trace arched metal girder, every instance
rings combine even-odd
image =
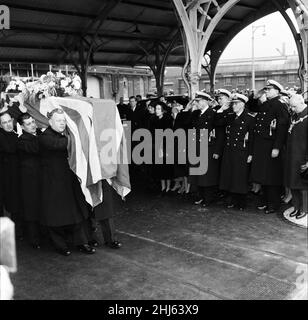
[[[173,0],[174,5],[178,14],[178,16],[183,26],[185,37],[183,40],[187,45],[187,49],[189,53],[190,61],[190,69],[188,74],[190,89],[189,91],[191,96],[194,97],[195,93],[199,88],[199,80],[201,76],[201,72],[202,62],[207,45],[211,35],[219,22],[228,11],[241,0],[230,0],[226,2],[220,7],[216,0],[195,0],[187,1],[187,5],[185,6],[182,0]],[[207,13],[212,6],[216,7],[216,14],[211,17]]]
[[[308,0],[287,0],[296,18],[297,23],[300,31],[299,38],[297,41],[300,46],[301,46],[302,50],[302,55],[300,58],[299,77],[300,77],[305,98],[308,98]]]

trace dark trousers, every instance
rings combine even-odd
[[[105,242],[107,243],[111,243],[115,241],[116,241],[115,233],[115,229],[114,222],[113,218],[108,218],[101,220],[97,221],[93,218],[92,217],[89,221],[88,235],[89,239],[99,241],[99,239],[97,225],[98,224],[100,225],[103,237]]]
[[[40,226],[38,222],[32,221],[28,221],[24,223],[25,230],[26,232],[27,238],[30,244],[39,244],[40,242]]]
[[[202,198],[206,203],[210,203],[214,202],[217,198],[218,191],[218,187],[216,186],[202,187],[204,186],[198,186],[198,190],[200,198]]]
[[[228,204],[232,204],[239,208],[246,208],[247,204],[247,194],[231,193],[230,192],[228,199]]]
[[[79,246],[77,245],[82,245],[87,244],[88,240],[84,229],[84,223],[80,223],[72,225],[57,227],[48,227],[49,231],[50,237],[53,243],[56,248],[63,249],[67,247],[68,245],[69,240],[72,239],[74,245]]]
[[[295,189],[291,189],[292,197],[292,202],[295,209],[301,212],[308,212],[308,191],[306,190]]]
[[[261,199],[262,205],[266,205],[268,209],[278,210],[280,206],[281,196],[281,186],[262,186],[262,189],[263,193]]]

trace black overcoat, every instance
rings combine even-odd
[[[106,219],[111,218],[114,216],[114,210],[115,212],[114,205],[114,195],[115,191],[114,190],[109,184],[106,180],[102,180],[103,200],[103,202],[94,208],[94,215],[96,220],[98,221]]]
[[[14,132],[7,132],[1,129],[0,130],[0,153],[2,153],[3,161],[3,171],[2,175],[3,181],[4,205],[7,211],[13,214],[17,214],[20,213],[20,203],[19,166],[18,155],[17,151],[18,135]]]
[[[214,159],[213,156],[218,148],[217,143],[217,137],[215,127],[215,111],[209,107],[202,115],[199,110],[193,112],[191,128],[197,131],[193,133],[190,143],[196,145],[197,155],[200,151],[200,140],[204,137],[204,133],[202,129],[208,129],[208,168],[206,173],[201,175],[196,175],[190,176],[191,183],[192,183],[198,186],[206,187],[215,186],[219,184],[219,176],[220,160]]]
[[[41,194],[40,195],[41,188],[40,178],[41,174],[39,151],[39,145],[38,136],[36,136],[26,132],[22,132],[24,133],[19,137],[18,142],[18,148],[20,171],[20,182],[21,202],[21,206],[24,220],[27,221],[39,222],[40,218],[41,204],[40,206]]]
[[[300,176],[300,167],[308,161],[308,127],[307,106],[304,111],[294,117],[292,120],[295,121],[294,126],[290,125],[287,141],[285,169],[285,186],[292,189],[296,189],[307,190],[308,186]]]
[[[226,134],[226,143],[224,149],[221,168],[220,183],[220,189],[234,193],[245,194],[248,192],[249,178],[249,165],[247,162],[248,156],[252,154],[253,140],[254,136],[253,129],[254,131],[255,118],[246,111],[245,109],[239,117],[237,117],[233,114],[227,119]]]
[[[156,139],[155,130],[159,129],[164,130],[168,129],[172,130],[172,118],[165,112],[162,118],[154,117],[151,122],[151,126],[150,130],[154,135],[152,139],[152,143],[154,144],[154,153],[156,156],[154,159],[154,161],[159,158],[162,163],[156,163],[155,161],[154,168],[154,172],[155,178],[163,180],[166,179],[173,179],[173,164],[167,164],[167,146],[164,138],[163,144],[160,144],[160,141],[156,141]]]
[[[277,97],[263,103],[259,107],[259,111],[256,117],[256,121],[254,131],[255,136],[253,150],[253,157],[251,169],[251,181],[264,185],[274,185],[279,186],[283,184],[283,152],[284,152],[288,128],[289,119],[289,115],[285,107],[278,97]],[[278,157],[272,159],[271,154],[273,149],[277,149],[280,151]]]
[[[86,202],[77,177],[70,169],[68,162],[68,154],[67,150],[68,142],[68,137],[48,127],[39,137],[39,143],[41,159],[41,166],[42,170],[41,174],[42,182],[42,224],[51,227],[56,227],[76,224],[79,223],[88,217],[88,211]]]

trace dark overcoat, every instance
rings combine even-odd
[[[102,180],[103,200],[103,202],[94,208],[93,212],[94,212],[95,219],[98,221],[106,219],[111,218],[114,216],[114,195],[115,191],[114,190],[109,184],[106,180]]]
[[[24,220],[27,221],[39,222],[40,218],[41,204],[40,206],[41,196],[40,192],[41,190],[41,183],[40,179],[41,173],[39,151],[39,145],[38,136],[36,136],[26,132],[22,132],[24,133],[19,137],[18,142],[18,148],[20,171],[20,182],[21,200],[21,204],[23,215]]]
[[[81,190],[80,184],[77,177],[69,167],[67,147],[68,145],[68,137],[55,131],[49,126],[39,137],[39,143],[41,159],[41,166],[42,170],[41,174],[42,184],[42,224],[51,227],[56,227],[76,224],[81,222],[88,217],[89,214],[85,198]]]
[[[283,152],[284,152],[288,128],[289,119],[289,115],[285,107],[278,97],[277,97],[260,104],[257,116],[254,131],[255,139],[254,137],[253,156],[251,171],[251,181],[264,185],[279,186],[283,184]],[[273,149],[277,149],[280,151],[278,157],[272,159],[271,154]]]
[[[171,116],[164,112],[163,118],[159,118],[156,116],[152,119],[150,131],[154,134],[152,141],[154,145],[154,153],[156,156],[154,159],[154,161],[159,158],[162,163],[156,163],[155,161],[154,168],[154,172],[155,178],[163,180],[166,179],[173,179],[173,164],[167,164],[167,158],[168,152],[166,143],[165,138],[162,145],[156,138],[155,130],[159,129],[164,130],[168,129],[172,130],[172,120]]]
[[[3,167],[3,155],[1,149],[0,150],[0,216],[3,216],[3,212],[4,198],[4,184]]]
[[[173,172],[174,178],[183,177],[188,176],[189,171],[188,156],[188,132],[189,126],[191,122],[191,111],[183,111],[178,113],[176,117],[173,121],[173,131],[176,132],[180,128],[185,134],[185,141],[180,144],[178,139],[175,139],[174,144],[174,159],[175,159],[174,163]]]
[[[196,175],[190,176],[191,183],[202,187],[206,187],[215,186],[219,184],[219,176],[220,160],[214,159],[213,156],[217,149],[217,137],[215,127],[215,111],[209,107],[202,115],[199,110],[195,111],[192,117],[192,123],[191,127],[196,130],[192,136],[192,141],[188,142],[196,145],[197,155],[200,151],[200,142],[203,138],[205,134],[204,129],[208,129],[208,168],[206,173],[201,175]]]
[[[289,129],[287,141],[285,169],[285,186],[294,189],[298,189],[307,190],[308,186],[305,182],[300,175],[300,167],[308,161],[308,127],[307,106],[304,111],[294,117]]]
[[[17,214],[20,213],[20,204],[19,167],[18,155],[17,151],[18,135],[14,132],[7,132],[1,129],[0,130],[0,149],[2,154],[3,160],[3,171],[2,175],[3,179],[4,207],[5,205],[6,210],[13,214]]]
[[[252,154],[253,140],[254,134],[253,134],[255,119],[252,115],[249,114],[247,110],[244,110],[238,118],[233,114],[227,119],[226,134],[226,143],[224,149],[221,168],[220,183],[220,189],[234,193],[245,194],[248,192],[249,178],[249,165],[247,161],[248,156]]]

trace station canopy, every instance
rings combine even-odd
[[[112,0],[108,1],[96,0],[83,1],[79,0],[2,0],[1,4],[10,7],[10,30],[0,30],[0,63],[26,63],[67,64],[80,63],[80,55],[81,49],[86,57],[88,52],[93,51],[89,57],[89,65],[135,66],[147,65],[152,61],[173,42],[173,49],[170,53],[167,66],[182,66],[186,61],[181,34],[181,24],[172,0]],[[225,43],[221,48],[225,48],[229,41],[240,31],[252,22],[277,10],[274,2],[278,2],[285,9],[289,8],[287,1],[275,0],[243,0],[236,3],[219,22],[211,36],[206,51],[211,50],[218,43]],[[215,7],[211,7],[208,16],[215,15]],[[219,1],[215,1],[221,6],[227,1]]]

